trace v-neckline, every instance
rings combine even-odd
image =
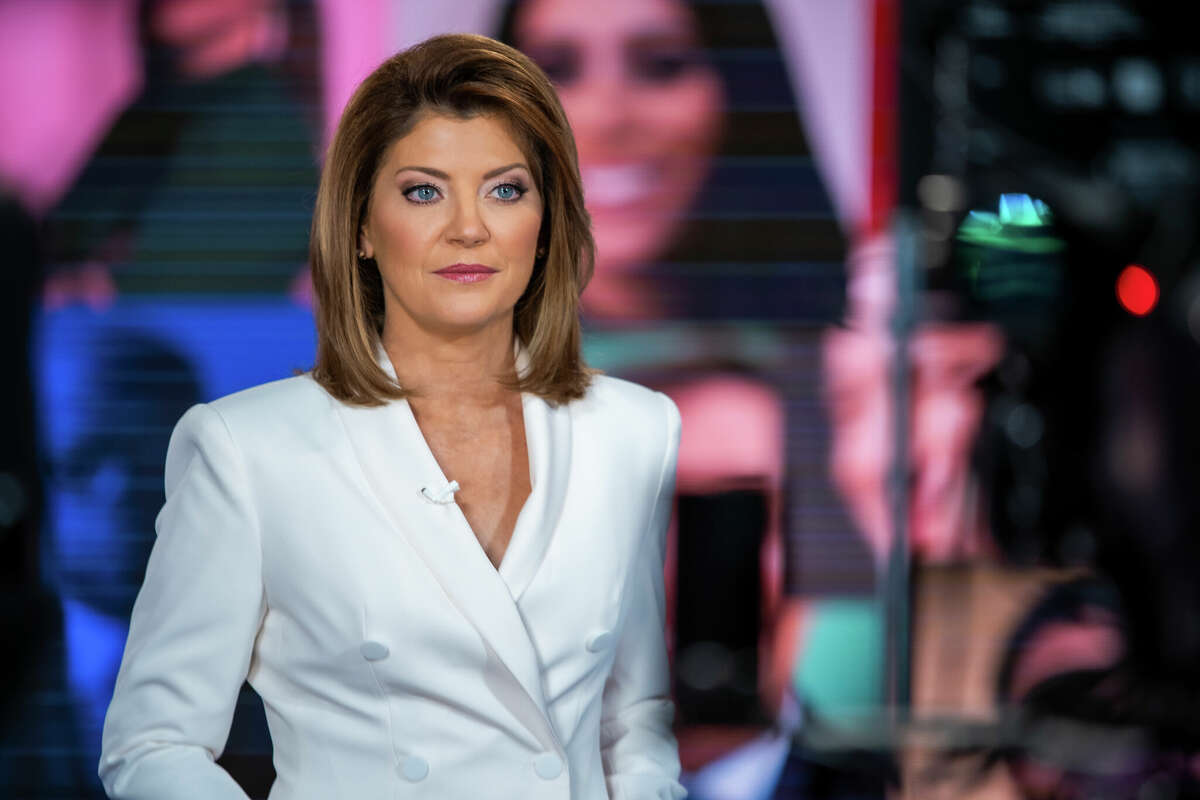
[[[456,500],[449,502],[462,526],[475,542],[479,552],[493,570],[511,587],[508,574],[513,570],[504,568],[512,561],[510,557],[519,540],[527,537],[518,536],[522,528],[522,520],[530,516],[527,511],[535,501],[539,488],[544,482],[539,479],[534,450],[530,443],[530,401],[537,400],[526,393],[520,393],[527,465],[529,473],[530,489],[515,520],[499,564],[494,564],[476,533]],[[447,478],[416,418],[413,408],[407,400],[402,400],[403,415],[411,427],[411,434],[424,445],[419,448],[424,465],[423,472],[438,477],[437,487],[428,487],[433,491],[440,491],[451,483],[451,479]]]
[[[500,664],[513,674],[533,704],[528,706],[521,701],[512,706],[515,716],[541,742],[553,742],[553,733],[545,722],[546,701],[541,678],[542,667],[521,607],[526,592],[532,592],[540,575],[552,570],[558,529],[569,500],[569,485],[579,486],[574,473],[573,445],[576,408],[573,404],[552,405],[534,393],[523,396],[526,445],[532,480],[531,493],[519,515],[510,544],[498,570],[493,566],[457,508],[422,495],[422,487],[434,491],[445,487],[444,475],[426,445],[405,400],[392,400],[378,406],[363,406],[332,401],[359,469],[358,476],[370,501],[382,516],[380,535],[394,536],[401,546],[384,551],[423,564],[449,601],[494,651]]]
[[[493,565],[456,502],[446,504],[453,507],[445,519],[452,526],[441,534],[466,537],[456,549],[471,552],[469,558],[480,558],[488,573],[497,576],[513,600],[517,602],[529,586],[545,558],[565,502],[572,459],[572,427],[570,406],[553,406],[536,394],[522,393],[522,415],[525,428],[526,453],[530,477],[530,493],[518,514],[509,542],[499,566]],[[420,494],[420,488],[441,491],[450,485],[418,425],[407,399],[389,402],[381,411],[398,437],[397,450],[391,453],[376,451],[379,468],[388,471],[391,460],[406,457],[412,459],[404,471],[417,477],[421,485],[414,487],[415,502],[432,506],[434,501]],[[376,352],[378,365],[393,382],[397,379],[394,367],[382,344],[378,344]],[[529,354],[519,342],[514,343],[518,375],[528,369]],[[386,441],[391,439],[390,433],[379,431]]]

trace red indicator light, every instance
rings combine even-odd
[[[1116,289],[1117,298],[1124,309],[1137,316],[1144,316],[1154,308],[1159,298],[1159,288],[1153,274],[1140,265],[1128,265],[1121,272],[1117,280]]]

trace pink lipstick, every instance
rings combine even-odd
[[[461,283],[475,283],[485,280],[498,271],[484,265],[478,264],[467,264],[457,263],[436,271],[434,273],[446,279]]]

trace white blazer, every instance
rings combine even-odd
[[[254,388],[187,411],[172,436],[166,463],[166,499],[104,728],[100,775],[110,797],[143,800],[246,800],[238,785],[212,761],[224,748],[239,687],[247,679],[263,699],[274,748],[273,800],[482,800],[677,800],[686,794],[679,784],[664,640],[663,540],[671,506],[680,423],[676,406],[665,396],[621,380],[597,376],[585,398],[556,408],[533,395],[522,396],[533,488],[498,571],[492,566],[459,509],[406,401],[362,409],[337,402],[306,375]]]

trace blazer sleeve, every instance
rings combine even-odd
[[[177,425],[169,445],[165,472],[166,502],[156,521],[157,534],[142,586],[133,609],[128,639],[103,731],[99,774],[109,797],[130,800],[248,800],[243,790],[214,762],[225,746],[239,689],[248,672],[254,640],[265,611],[259,526],[251,503],[246,468],[221,414],[209,405],[191,407]]]
[[[602,696],[601,755],[611,800],[678,800],[687,794],[678,781],[680,769],[677,744],[672,732],[674,705],[670,698],[668,663],[665,642],[665,612],[664,565],[666,534],[672,508],[680,428],[680,414],[671,399],[659,394],[664,406],[665,444],[654,501],[637,561],[632,567],[628,588],[630,605],[616,651],[614,665]]]

